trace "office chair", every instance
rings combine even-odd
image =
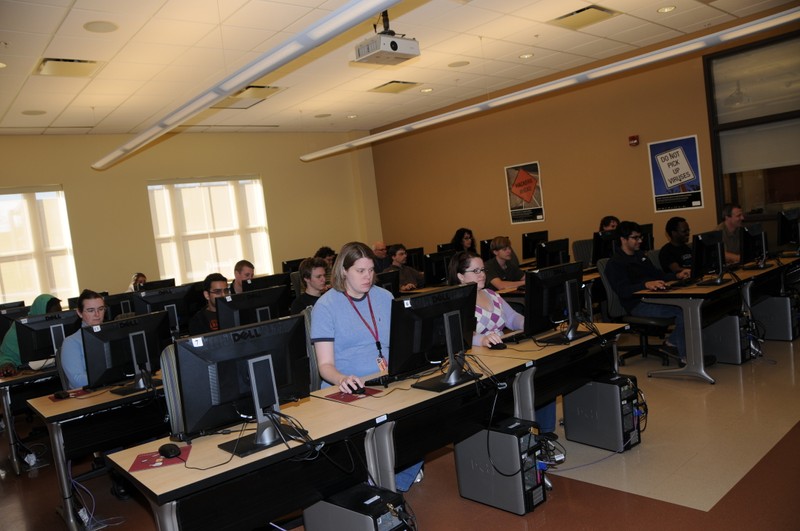
[[[659,256],[660,250],[654,249],[646,252],[646,255],[651,262],[658,270],[663,272],[663,269],[661,265]]]
[[[312,307],[307,307],[302,312],[305,320],[307,349],[310,369],[310,391],[314,391],[320,389],[322,383],[318,368],[315,348],[310,339],[311,335],[311,317]]]
[[[290,275],[290,279],[291,287],[293,294],[295,298],[300,296],[304,292],[302,285],[302,279],[299,271],[293,271]]]
[[[572,244],[572,249],[573,261],[582,261],[584,269],[591,266],[593,243],[593,239],[585,239],[581,240],[574,240]]]
[[[58,374],[61,384],[63,391],[69,391],[68,380],[61,361],[61,348],[59,347],[55,353],[55,362]]]
[[[614,322],[625,323],[629,325],[629,332],[639,335],[639,344],[634,346],[626,346],[618,347],[618,352],[625,352],[619,355],[619,365],[624,365],[624,359],[639,355],[646,357],[650,354],[659,355],[662,360],[662,365],[668,366],[670,357],[678,357],[657,345],[650,345],[648,338],[654,336],[663,339],[669,329],[674,323],[674,318],[663,318],[634,316],[627,314],[617,295],[612,289],[605,273],[605,269],[609,259],[605,258],[598,261],[597,268],[607,295],[607,310],[609,318]]]

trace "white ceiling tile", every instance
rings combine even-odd
[[[115,59],[122,62],[141,63],[146,63],[166,65],[171,63],[187,50],[188,46],[178,46],[140,42],[129,42],[118,54]]]
[[[277,2],[261,1],[250,2],[244,6],[226,20],[226,24],[243,27],[251,27],[276,31],[280,31],[291,24],[295,22],[309,12],[308,7],[276,3]]]
[[[67,59],[101,61],[106,62],[111,60],[119,51],[125,43],[121,41],[110,41],[105,39],[68,37],[56,36],[42,54],[46,57]]]
[[[547,22],[564,15],[589,7],[592,3],[587,1],[579,0],[541,0],[528,6],[518,10],[512,14],[540,22]]]
[[[39,5],[12,1],[0,1],[0,30],[49,34],[55,31],[68,12],[66,7]]]
[[[215,26],[213,24],[190,22],[156,18],[149,21],[142,28],[132,39],[133,42],[138,42],[177,45],[193,45],[202,39],[213,30]]]

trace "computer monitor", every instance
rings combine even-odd
[[[652,250],[654,247],[654,241],[653,226],[652,222],[647,224],[640,224],[640,233],[642,237],[640,248],[641,251],[646,252]]]
[[[456,250],[451,242],[446,242],[448,243],[443,243],[437,244],[437,252],[454,251]]]
[[[422,247],[418,247],[414,248],[410,248],[406,249],[407,256],[406,265],[412,267],[418,271],[424,271],[424,267],[425,255],[424,251]]]
[[[481,240],[479,243],[479,250],[481,258],[485,262],[493,258],[494,258],[494,254],[491,248],[491,244],[492,240]]]
[[[721,231],[711,231],[693,235],[692,250],[692,260],[691,277],[697,279],[710,274],[714,275],[714,278],[704,281],[698,283],[698,285],[719,285],[730,281],[723,278],[725,270],[725,259],[723,239]]]
[[[164,310],[153,313],[126,318],[81,328],[87,374],[87,388],[99,388],[133,379],[129,385],[113,389],[111,393],[125,395],[151,388],[161,383],[152,380],[152,375],[160,368],[160,354],[172,341],[168,314]]]
[[[431,286],[444,285],[447,283],[448,270],[450,259],[456,253],[453,251],[432,253],[425,255],[424,267],[425,285],[429,287]]]
[[[290,287],[286,285],[274,287],[216,298],[217,317],[220,329],[225,329],[268,321],[288,314],[291,301]]]
[[[778,215],[778,222],[777,245],[787,250],[796,251],[800,250],[800,208],[781,211]]]
[[[302,261],[307,258],[299,258],[297,259],[287,260],[282,262],[282,273],[290,273],[299,270],[299,266]]]
[[[164,380],[168,402],[178,410],[169,412],[175,419],[173,437],[184,440],[219,430],[241,422],[243,417],[254,414],[248,364],[248,360],[271,354],[279,403],[286,403],[298,400],[310,395],[310,370],[306,336],[305,319],[303,315],[294,315],[280,319],[178,340],[175,345],[176,377]]]
[[[767,235],[760,223],[756,223],[742,227],[740,247],[741,255],[741,263],[744,264],[743,269],[764,269],[771,266],[767,263],[768,253],[768,246]]]
[[[271,275],[255,277],[254,278],[242,281],[242,288],[243,292],[252,291],[279,286],[287,286],[291,287],[291,273],[279,273]]]
[[[429,379],[416,383],[412,387],[438,392],[474,379],[480,375],[468,373],[465,366],[465,351],[470,348],[476,324],[475,311],[477,284],[470,284],[448,287],[420,294],[397,298],[392,303],[389,364],[387,377],[389,381],[401,379],[426,371],[447,360],[449,364],[445,377]]]
[[[155,290],[148,290],[137,292],[133,298],[135,312],[140,315],[165,310],[169,316],[170,327],[175,334],[184,334],[188,332],[188,325],[193,315],[207,304],[203,291],[203,282],[196,282],[179,286],[167,287]]]
[[[140,285],[136,291],[149,291],[161,289],[175,286],[175,281],[174,277],[169,279],[164,279],[145,282],[145,283]]]
[[[578,330],[581,309],[580,296],[582,284],[583,262],[572,262],[526,272],[525,309],[525,335],[534,337],[537,342],[549,344],[566,344],[590,333]],[[567,323],[566,330],[537,337],[538,335],[551,331],[562,323]]]
[[[548,230],[532,232],[522,234],[522,244],[521,251],[523,260],[532,260],[536,258],[536,250],[540,243],[548,241]]]
[[[30,310],[30,306],[23,306],[21,307],[13,307],[0,310],[0,339],[3,338],[17,318],[27,316]]]
[[[536,250],[536,262],[537,268],[543,268],[561,264],[568,263],[570,259],[569,250],[569,239],[565,238],[563,239],[553,240],[540,243]]]
[[[21,308],[25,306],[25,305],[24,301],[15,301],[13,302],[8,302],[0,304],[0,310],[16,308]]]
[[[593,235],[592,258],[592,264],[596,265],[599,260],[612,257],[619,245],[619,237],[617,233],[613,231],[611,232],[595,232]]]
[[[20,354],[21,363],[26,366],[32,362],[54,358],[56,351],[60,348],[64,338],[78,330],[81,324],[81,319],[74,310],[62,310],[62,311],[39,315],[22,317],[16,320],[17,336]]]
[[[397,297],[400,293],[399,270],[393,270],[389,271],[384,271],[375,275],[374,285],[379,286],[391,292],[394,297]]]
[[[122,316],[129,316],[135,312],[135,309],[133,299],[138,295],[134,292],[124,292],[110,295],[103,295],[104,303],[106,307],[105,318],[106,321],[111,321],[119,318]]]

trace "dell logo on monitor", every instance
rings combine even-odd
[[[231,333],[231,337],[234,343],[244,340],[256,339],[262,336],[259,329],[250,329],[248,330],[244,330],[239,332],[235,332]]]

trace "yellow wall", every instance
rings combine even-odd
[[[128,140],[128,136],[8,136],[0,138],[0,159],[3,163],[0,179],[0,188],[52,184],[64,185],[80,287],[117,292],[125,290],[134,271],[143,271],[155,280],[158,270],[146,186],[148,180],[227,175],[257,174],[262,177],[275,270],[280,271],[280,261],[311,255],[319,246],[328,245],[335,249],[353,239],[369,241],[380,237],[374,177],[369,150],[310,164],[299,162],[299,155],[353,139],[353,135],[333,134],[185,134],[172,136],[103,172],[92,170],[90,164]],[[257,263],[257,273],[267,273]]]

